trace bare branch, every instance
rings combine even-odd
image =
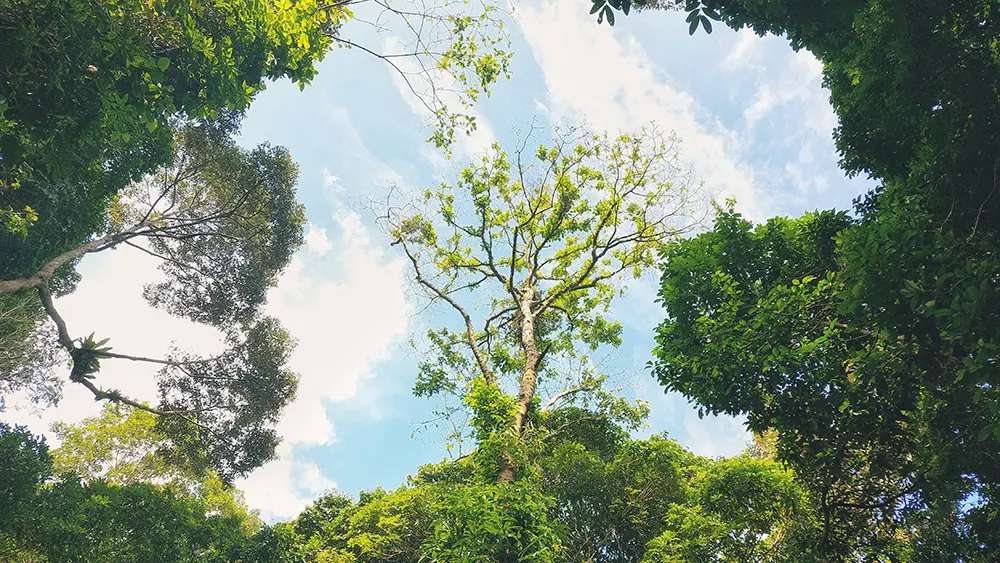
[[[73,340],[69,334],[66,324],[64,320],[55,308],[52,299],[47,280],[45,280],[37,288],[40,299],[48,315],[56,325],[60,344],[71,353],[75,348]]]
[[[119,242],[136,235],[129,231],[121,233],[115,233],[104,236],[70,250],[59,255],[48,262],[32,275],[17,279],[9,280],[0,280],[0,293],[11,293],[30,288],[45,285],[51,278],[57,269],[66,264],[89,253],[97,251],[107,245]]]
[[[543,411],[547,411],[559,401],[572,395],[582,392],[591,391],[597,388],[595,385],[582,385],[575,387],[566,389],[552,396],[544,405],[541,410]]]
[[[416,258],[410,250],[405,241],[401,237],[396,239],[395,244],[400,244],[403,248],[413,267],[417,282],[448,303],[463,317],[466,327],[466,338],[468,343],[487,384],[495,386],[495,380],[479,348],[471,318],[464,308],[447,293],[429,281],[423,276]]]

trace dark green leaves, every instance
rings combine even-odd
[[[795,221],[777,217],[757,227],[730,212],[721,212],[709,233],[674,243],[666,249],[659,297],[670,316],[657,328],[654,373],[665,387],[685,393],[707,411],[747,416],[749,427],[756,432],[776,430],[778,455],[792,465],[818,499],[825,493],[838,497],[822,533],[829,539],[820,554],[838,561],[915,549],[898,531],[916,528],[940,536],[968,525],[965,516],[946,507],[970,501],[976,482],[1000,479],[996,466],[987,460],[996,447],[989,416],[976,417],[997,403],[991,387],[965,381],[987,377],[977,363],[993,351],[964,353],[959,339],[936,343],[924,330],[948,331],[963,314],[933,315],[942,299],[927,295],[933,282],[922,274],[921,280],[888,284],[882,265],[898,256],[871,252],[870,247],[839,246],[865,232],[865,223],[852,222],[842,213],[809,214]],[[914,506],[898,519],[881,516],[903,496]],[[986,528],[947,540],[968,546],[991,535]],[[870,301],[884,292],[884,308],[872,309]],[[966,292],[953,292],[948,302],[961,303]],[[949,276],[943,284],[952,289],[958,276]],[[922,268],[911,270],[922,272],[934,261],[920,260]],[[912,219],[914,210],[906,207],[905,218]],[[867,258],[861,265],[853,262],[859,255]],[[861,531],[859,521],[870,523]]]
[[[697,16],[697,12],[692,12],[689,16],[688,21],[690,22],[689,29],[689,35],[693,35],[698,28],[699,20]]]
[[[722,17],[713,9],[701,6],[697,0],[690,0],[685,4],[685,9],[688,10],[688,15],[685,21],[689,24],[689,35],[693,35],[697,30],[700,24],[708,34],[712,32],[712,26],[709,18],[719,21]]]
[[[60,188],[60,197],[74,198],[74,190],[88,191],[86,212],[99,217],[108,199],[127,184],[168,160],[171,141],[169,120],[180,113],[194,118],[212,117],[220,110],[243,111],[266,79],[290,78],[304,84],[315,74],[315,65],[331,46],[330,25],[345,15],[341,9],[297,2],[284,9],[273,4],[239,0],[222,4],[192,0],[155,4],[134,0],[112,0],[96,3],[77,0],[30,0],[0,5],[0,20],[5,31],[0,38],[0,65],[5,73],[0,88],[0,143],[4,157],[0,163],[0,253],[4,239],[14,231],[36,226],[24,218],[37,211],[40,222],[45,220],[46,189]],[[95,231],[87,231],[68,243],[77,244]]]
[[[262,145],[249,152],[237,146],[231,132],[220,124],[187,125],[179,131],[173,166],[161,171],[171,177],[186,177],[185,182],[167,186],[163,198],[177,202],[175,208],[158,216],[167,231],[148,238],[151,251],[168,258],[160,266],[168,280],[145,288],[144,295],[155,306],[162,307],[179,316],[220,327],[230,326],[236,321],[253,319],[270,288],[302,242],[304,218],[303,208],[296,200],[297,167],[285,148]],[[137,216],[146,214],[140,208]]]
[[[165,366],[158,377],[161,410],[178,411],[179,415],[163,416],[158,422],[158,429],[173,441],[171,452],[178,463],[196,465],[201,463],[214,470],[227,482],[260,466],[272,458],[279,439],[274,428],[284,407],[293,399],[297,384],[297,377],[285,367],[294,343],[275,318],[265,317],[254,324],[232,329],[227,338],[227,350],[216,358],[201,358],[179,353],[174,358],[176,365]]]
[[[94,375],[100,370],[100,358],[106,357],[103,353],[111,350],[112,348],[108,346],[103,346],[110,340],[106,338],[99,341],[94,340],[94,333],[81,340],[80,344],[71,352],[73,363],[70,379],[77,380],[85,378],[89,379],[93,379]]]
[[[700,0],[687,0],[682,4],[678,1],[669,0],[663,3],[654,2],[650,5],[655,9],[678,9],[682,7],[688,14],[686,21],[689,25],[689,34],[693,35],[701,25],[708,34],[712,32],[711,20],[721,21],[722,17],[717,1],[709,0],[704,6]],[[589,14],[598,14],[598,24],[607,19],[610,25],[614,25],[614,11],[618,10],[628,16],[632,7],[632,0],[593,0],[593,5]],[[636,4],[641,7],[647,5],[644,1]]]
[[[606,19],[609,25],[613,26],[615,22],[614,10],[619,10],[628,15],[632,6],[632,0],[593,0],[593,4],[591,9],[590,14],[598,13],[598,23],[600,24]]]

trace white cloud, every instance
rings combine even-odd
[[[681,140],[681,155],[703,179],[711,193],[724,197],[736,197],[742,210],[752,218],[762,218],[767,215],[768,205],[755,182],[753,171],[739,155],[740,138],[720,123],[707,117],[692,95],[673,86],[669,77],[652,62],[633,36],[612,31],[609,27],[596,25],[574,0],[554,0],[538,5],[523,6],[515,15],[544,75],[553,111],[575,119],[585,118],[594,127],[611,131],[634,130],[652,122],[676,133]]]
[[[344,188],[340,183],[340,179],[331,173],[328,169],[325,168],[321,170],[322,178],[322,184],[324,192],[330,195],[344,193]]]
[[[688,408],[684,415],[683,426],[687,434],[686,444],[695,454],[711,457],[724,456],[728,457],[737,455],[743,451],[751,437],[740,419],[724,416],[707,415],[700,419],[694,409]]]
[[[342,150],[346,159],[340,162],[352,178],[353,182],[345,188],[342,178],[326,168],[321,169],[324,193],[329,201],[339,206],[345,192],[357,193],[375,188],[380,194],[386,186],[406,184],[403,175],[368,150],[360,136],[348,111],[341,107],[332,106],[324,108],[327,117],[336,123],[338,150]],[[363,185],[357,185],[360,178],[364,179]]]
[[[802,125],[808,130],[821,137],[828,138],[836,124],[836,118],[829,104],[827,91],[821,88],[822,80],[822,63],[806,50],[800,50],[790,57],[785,67],[776,72],[760,67],[761,72],[768,72],[764,76],[775,76],[760,83],[751,103],[744,111],[744,118],[747,129],[753,129],[759,121],[777,109],[794,102],[800,105],[803,115]]]
[[[722,63],[722,68],[728,70],[740,70],[750,68],[759,68],[761,40],[751,28],[747,27],[740,30],[737,34],[737,38],[731,50]]]
[[[336,249],[326,262],[296,260],[269,295],[268,312],[279,318],[298,342],[289,366],[301,376],[298,395],[279,425],[282,436],[291,444],[322,445],[333,441],[333,428],[326,414],[326,403],[344,400],[353,396],[361,379],[369,374],[376,363],[388,357],[394,341],[406,332],[409,314],[404,292],[403,263],[400,259],[387,259],[382,250],[373,243],[359,216],[353,212],[345,212],[334,219],[337,226]],[[331,275],[338,275],[340,281],[330,281]]]
[[[248,505],[261,511],[266,520],[293,518],[319,495],[336,488],[336,483],[325,477],[315,463],[295,461],[285,456],[268,463],[247,478],[239,480],[235,485],[244,491],[244,497]]]
[[[319,255],[325,255],[333,247],[327,236],[325,228],[320,228],[310,222],[304,239],[307,248]]]
[[[279,318],[298,342],[289,366],[301,376],[297,397],[287,409],[277,428],[284,441],[280,450],[281,458],[267,464],[239,482],[250,505],[263,511],[268,518],[293,517],[318,494],[335,487],[316,464],[305,460],[300,447],[329,445],[335,440],[335,430],[326,411],[330,405],[354,397],[362,379],[369,376],[378,362],[389,357],[395,342],[407,329],[410,312],[404,293],[403,262],[399,259],[387,259],[383,250],[375,245],[357,213],[345,211],[336,216],[336,250],[322,262],[296,258],[269,295],[268,312]]]

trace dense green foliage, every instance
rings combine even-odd
[[[219,514],[198,498],[177,488],[146,483],[114,484],[98,479],[83,481],[71,473],[53,475],[51,461],[44,441],[21,429],[0,425],[0,472],[13,479],[5,479],[0,498],[0,554],[4,561],[48,563],[99,561],[111,563],[139,561],[186,562],[279,562],[286,545],[279,531],[266,527],[255,532],[247,529],[239,516]]]
[[[71,473],[88,482],[99,480],[115,485],[128,485],[149,482],[165,485],[174,490],[194,495],[207,510],[224,516],[237,518],[247,530],[256,531],[261,525],[257,512],[247,509],[240,491],[225,483],[215,474],[198,463],[180,463],[170,454],[174,444],[160,431],[157,416],[145,411],[112,404],[106,406],[99,416],[87,418],[76,424],[55,423],[51,429],[60,442],[60,446],[51,452],[55,474]]]
[[[438,419],[449,421],[458,458],[422,468],[399,489],[324,495],[291,523],[263,527],[226,482],[272,459],[278,439],[273,427],[296,387],[286,366],[294,341],[262,308],[265,295],[302,241],[303,211],[295,199],[296,166],[281,147],[239,148],[233,138],[242,111],[267,80],[287,77],[305,85],[331,44],[358,46],[337,36],[340,22],[352,16],[344,5],[301,1],[115,0],[0,1],[0,334],[0,395],[26,389],[41,403],[59,397],[52,369],[68,353],[72,381],[113,404],[99,417],[53,428],[64,443],[55,451],[23,429],[0,424],[0,558],[13,561],[622,562],[992,562],[1000,558],[1000,373],[1000,235],[997,169],[1000,162],[1000,41],[997,3],[918,0],[687,0],[688,32],[712,31],[712,21],[781,35],[820,58],[839,125],[834,135],[846,172],[877,178],[880,187],[856,202],[855,215],[830,210],[753,225],[729,207],[719,208],[710,231],[681,240],[692,199],[672,140],[649,131],[612,138],[570,133],[537,150],[493,151],[411,206],[387,199],[386,231],[408,260],[417,286],[455,315],[458,326],[428,331],[414,393],[449,397]],[[656,266],[658,250],[662,271],[659,299],[668,314],[656,333],[653,373],[667,389],[683,392],[705,412],[745,416],[758,442],[742,456],[709,461],[661,435],[633,440],[647,409],[605,388],[607,379],[587,354],[621,342],[621,325],[609,316],[620,278]],[[74,289],[78,259],[125,244],[160,259],[167,280],[144,290],[150,304],[223,332],[227,349],[210,358],[179,351],[166,358],[130,357],[97,337],[73,337],[51,299]],[[415,41],[471,102],[508,69],[502,41],[482,35],[492,16],[400,12],[386,11],[443,25],[446,49]],[[115,359],[158,363],[158,406],[100,386],[101,366]],[[613,25],[616,11],[682,8],[679,1],[594,0],[591,13]],[[457,127],[475,124],[442,108],[431,84],[434,143],[447,147]]]
[[[801,545],[810,532],[809,501],[791,474],[773,461],[741,457],[715,462],[693,455],[673,441],[659,435],[646,440],[630,440],[623,429],[602,419],[595,423],[579,409],[552,412],[553,417],[578,420],[522,462],[523,477],[511,483],[493,483],[493,459],[480,451],[465,459],[423,467],[406,485],[392,492],[363,492],[357,501],[335,493],[320,498],[292,523],[306,561],[478,561],[489,562],[542,561],[550,562],[773,561],[803,561],[807,559],[782,559],[780,554],[791,545]]]
[[[667,388],[683,391],[708,411],[747,415],[753,430],[777,429],[779,455],[792,463],[823,504],[826,531],[822,546],[831,560],[853,561],[860,557],[910,561],[994,561],[999,552],[996,511],[997,455],[1000,450],[1000,399],[996,357],[1000,346],[1000,312],[996,172],[1000,157],[996,124],[1000,106],[1000,40],[997,3],[984,0],[964,3],[894,0],[823,3],[791,1],[719,1],[687,3],[695,20],[706,12],[733,27],[786,35],[794,48],[807,48],[824,63],[824,77],[839,124],[834,136],[848,174],[865,173],[881,181],[879,187],[856,204],[857,218],[831,212],[807,215],[797,220],[775,219],[755,227],[730,211],[720,211],[713,232],[671,246],[665,253],[661,298],[669,315],[658,331],[656,374]]]
[[[0,5],[0,85],[0,215],[9,225],[0,230],[0,250],[12,239],[28,236],[33,242],[34,254],[28,257],[1,252],[0,275],[6,278],[32,272],[50,256],[75,245],[102,227],[104,206],[122,188],[169,160],[173,136],[169,122],[174,116],[211,117],[221,110],[242,111],[268,79],[290,78],[304,85],[315,75],[315,65],[331,46],[330,31],[346,15],[342,9],[311,0],[277,2],[193,0],[171,2],[130,0],[84,2],[77,0],[3,1]]]

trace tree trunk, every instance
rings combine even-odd
[[[534,301],[534,289],[528,285],[524,290],[519,307],[519,314],[521,325],[521,346],[525,356],[525,363],[520,382],[520,388],[517,400],[514,422],[515,436],[520,436],[522,431],[530,403],[534,397],[537,381],[537,370],[540,357],[535,336],[535,320],[532,308]],[[501,462],[500,470],[497,476],[497,483],[503,483],[512,481],[515,474],[514,462],[509,455],[505,455]]]
[[[65,252],[52,259],[40,268],[36,273],[22,278],[9,280],[0,280],[0,294],[13,293],[25,289],[38,287],[48,282],[58,268],[100,247],[116,241],[118,239],[125,240],[132,237],[133,230],[120,233],[113,233],[97,239]]]

